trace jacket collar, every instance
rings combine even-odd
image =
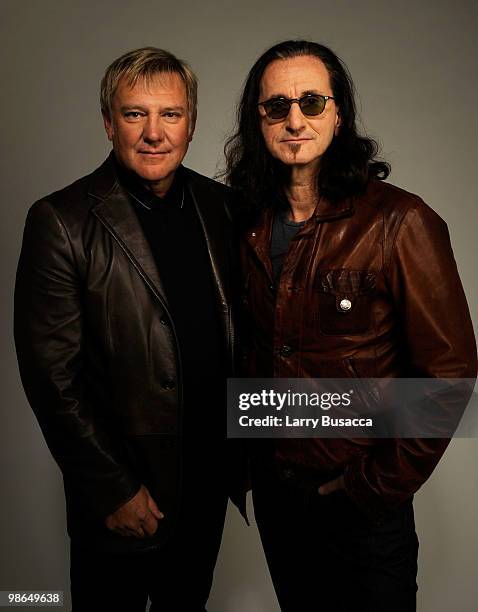
[[[92,175],[88,194],[97,201],[92,210],[93,213],[116,239],[131,261],[156,296],[167,306],[167,299],[156,264],[128,194],[121,185],[116,174],[113,151],[102,165]],[[222,308],[227,309],[226,268],[228,244],[224,229],[224,208],[217,205],[218,196],[217,187],[213,181],[206,179],[192,170],[183,167],[185,185],[196,208],[204,234],[215,282],[218,289]],[[224,240],[218,240],[219,236]]]
[[[115,168],[114,154],[112,150],[111,152],[104,162],[92,173],[88,193],[88,195],[98,200],[105,200],[119,185],[118,179]]]
[[[347,198],[336,203],[331,202],[325,198],[321,198],[319,201],[312,218],[317,222],[321,222],[330,221],[352,215],[354,211],[354,198]]]
[[[249,229],[245,235],[245,239],[254,250],[268,272],[271,282],[273,277],[270,259],[270,246],[273,221],[275,213],[275,209],[269,207],[260,216],[258,221]],[[336,203],[332,203],[324,198],[321,198],[312,216],[298,232],[297,236],[304,237],[309,236],[315,233],[318,224],[336,220],[353,215],[354,211],[354,198],[348,198]]]
[[[102,165],[93,173],[88,195],[98,201],[92,208],[93,213],[113,236],[157,298],[167,307],[167,298],[151,251],[131,202],[130,197],[120,184],[117,176],[112,152]]]

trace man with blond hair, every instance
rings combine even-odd
[[[15,337],[22,382],[48,445],[63,474],[71,549],[71,591],[74,611],[144,610],[149,596],[153,610],[205,611],[222,532],[227,501],[223,420],[224,380],[231,370],[233,358],[229,271],[230,225],[227,188],[182,166],[196,122],[197,79],[186,63],[160,48],[143,48],[125,54],[108,66],[101,85],[101,106],[106,133],[114,149],[105,162],[92,173],[35,203],[28,213],[18,271],[15,298]]]

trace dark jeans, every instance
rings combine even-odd
[[[371,520],[341,490],[326,496],[318,495],[317,486],[305,486],[294,478],[294,470],[282,472],[270,466],[256,465],[253,469],[253,496],[255,515],[270,572],[282,612],[414,612],[416,608],[416,584],[418,541],[415,531],[412,500],[390,510],[385,519],[379,524]]]
[[[190,489],[184,499],[174,534],[161,549],[138,554],[110,554],[98,553],[81,547],[81,542],[71,541],[71,578],[72,612],[145,612],[148,597],[152,600],[151,612],[204,612],[212,583],[214,569],[221,541],[227,503],[227,496],[223,487],[202,489],[198,486]]]

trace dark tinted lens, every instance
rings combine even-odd
[[[306,96],[300,100],[300,107],[304,115],[313,116],[317,115],[323,112],[325,106],[326,100],[321,96]]]
[[[286,100],[277,99],[268,101],[263,104],[265,111],[269,118],[276,119],[281,119],[287,116],[290,108],[290,103]]]

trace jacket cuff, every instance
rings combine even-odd
[[[140,489],[142,483],[129,474],[124,474],[121,478],[113,480],[102,479],[95,482],[87,482],[79,483],[71,478],[65,477],[65,488],[69,488],[73,495],[78,501],[82,500],[81,505],[89,507],[90,511],[99,521],[104,522],[107,516],[111,514],[135,496]]]
[[[121,493],[119,491],[118,494],[113,501],[113,499],[106,500],[101,508],[97,509],[97,512],[103,520],[109,515],[113,513],[123,505],[132,499],[139,491],[141,487],[141,483],[131,483],[129,490],[123,489]]]

